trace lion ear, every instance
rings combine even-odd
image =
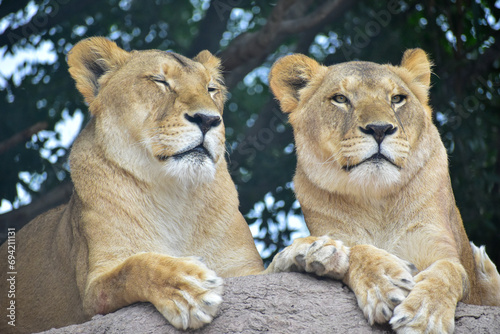
[[[312,79],[323,67],[316,61],[302,54],[294,54],[282,58],[275,62],[270,71],[269,78],[269,84],[273,93],[280,103],[281,109],[286,113],[292,112],[298,105],[300,96],[299,91],[306,86],[307,86]]]
[[[431,77],[431,70],[432,64],[427,55],[422,49],[417,48],[415,49],[410,49],[406,50],[403,56],[401,63],[401,67],[405,68],[412,74],[413,78],[413,82],[416,82],[428,89],[430,85]]]
[[[198,62],[204,65],[205,67],[218,70],[219,71],[221,66],[221,62],[220,59],[213,55],[212,54],[211,52],[207,50],[203,50],[194,57],[193,60]]]
[[[69,71],[71,75],[76,82],[76,86],[85,99],[86,102],[90,105],[97,95],[99,91],[100,87],[99,79],[105,74],[121,67],[127,60],[130,54],[126,51],[118,47],[114,42],[102,37],[91,37],[83,40],[76,44],[70,51],[68,55],[68,59]]]
[[[202,64],[221,85],[225,87],[222,72],[221,60],[217,57],[213,55],[209,50],[203,50],[197,55],[192,59]]]
[[[225,103],[227,96],[227,92],[222,73],[222,68],[221,61],[218,57],[214,56],[211,52],[207,50],[203,50],[197,55],[192,59],[195,61],[200,63],[208,70],[211,75],[213,79],[219,83],[222,90],[222,96],[223,98],[222,103]]]

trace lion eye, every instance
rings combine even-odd
[[[219,89],[213,86],[209,86],[208,85],[207,90],[212,99],[215,99],[215,97],[219,91]]]
[[[344,104],[348,102],[349,101],[347,97],[343,95],[339,94],[332,96],[332,100],[340,104]]]
[[[401,94],[399,95],[394,95],[391,99],[391,103],[394,104],[400,104],[406,100],[406,96]]]
[[[152,81],[159,83],[167,87],[168,88],[170,88],[170,84],[168,83],[164,77],[157,76],[153,76],[152,78],[151,76]]]

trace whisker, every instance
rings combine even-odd
[[[231,164],[231,154],[229,150],[229,145],[224,145],[224,148],[225,154],[227,157],[227,163],[229,167]]]
[[[338,152],[334,153],[323,162],[317,162],[317,164],[323,165],[328,164],[332,162],[336,162],[338,161],[337,158],[341,153],[340,150]]]

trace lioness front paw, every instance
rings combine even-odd
[[[454,313],[455,315],[456,302],[446,294],[446,290],[443,286],[432,280],[426,280],[420,281],[421,278],[418,274],[415,279],[417,283],[412,291],[404,301],[394,309],[394,314],[390,321],[392,327],[398,334],[417,333],[453,333],[455,324]]]
[[[398,334],[429,333],[441,334],[448,333],[450,334],[454,332],[454,307],[450,310],[439,310],[433,309],[434,305],[424,304],[425,301],[419,305],[415,305],[411,300],[413,298],[407,297],[408,302],[404,302],[395,308],[393,317],[391,318],[390,323],[392,327]]]
[[[326,236],[316,237],[297,238],[293,243],[278,254],[275,259],[275,271],[295,271],[312,273],[321,276],[330,277],[336,279],[342,279],[347,271],[349,266],[349,248],[343,245],[342,241],[332,239]]]
[[[214,271],[208,269],[205,264],[198,259],[193,257],[180,258],[176,266],[164,269],[174,271],[175,277],[170,278],[168,283],[172,286],[166,288],[164,292],[158,290],[157,295],[153,303],[160,313],[175,327],[181,329],[197,329],[212,321],[222,301],[222,288],[223,280],[216,275]]]
[[[414,265],[395,256],[383,250],[370,245],[359,245],[351,248],[349,273],[346,277],[345,281],[354,292],[357,298],[358,304],[371,325],[374,323],[385,323],[389,321],[393,315],[393,311],[396,306],[403,302],[413,288],[415,284],[413,277],[417,270]]]

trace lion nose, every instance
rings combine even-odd
[[[364,128],[360,127],[360,131],[366,134],[373,136],[376,141],[379,145],[384,139],[386,135],[390,135],[395,133],[397,131],[397,127],[395,127],[391,124],[387,123],[383,124],[369,124]]]
[[[209,115],[201,113],[197,113],[192,116],[187,114],[185,114],[185,118],[190,122],[196,124],[201,130],[204,135],[208,132],[211,128],[216,127],[221,123],[221,117],[216,115]]]

